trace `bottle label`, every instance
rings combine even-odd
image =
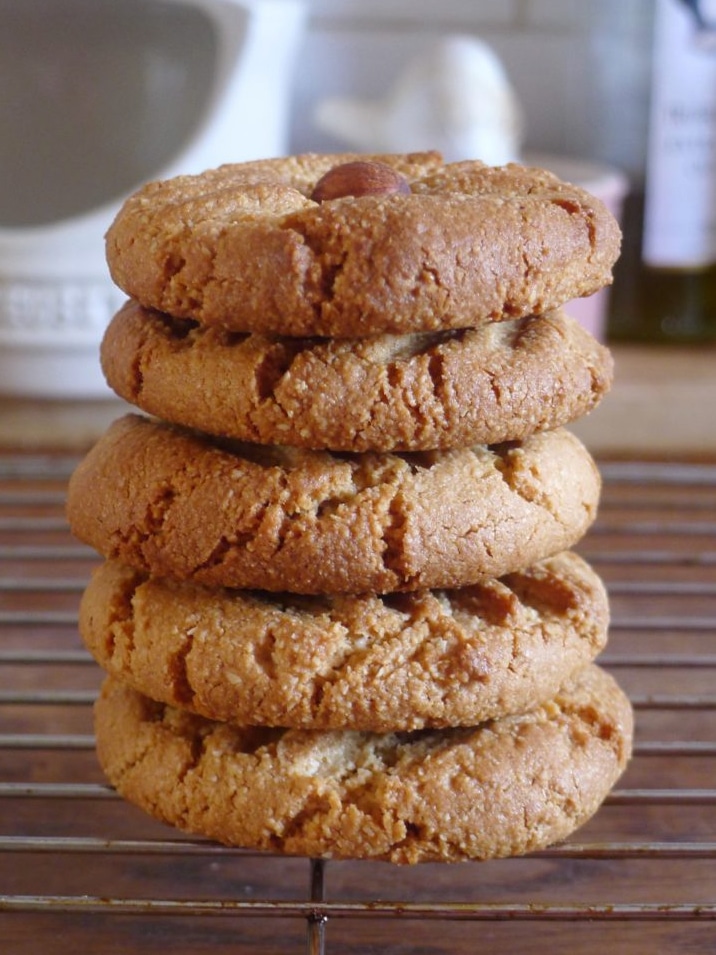
[[[716,4],[710,0],[657,0],[656,11],[651,104],[645,206],[643,257],[647,264],[655,267],[700,268],[716,262]]]

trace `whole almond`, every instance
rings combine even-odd
[[[338,198],[376,195],[409,194],[411,190],[407,180],[393,168],[381,162],[358,160],[335,166],[322,176],[316,184],[310,198],[319,203]]]

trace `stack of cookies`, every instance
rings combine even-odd
[[[631,749],[632,713],[622,690],[594,661],[606,643],[609,611],[605,589],[594,571],[572,550],[595,520],[601,480],[590,454],[565,426],[594,408],[611,384],[610,353],[561,310],[564,303],[608,284],[621,241],[617,224],[597,199],[541,170],[469,162],[445,165],[436,153],[385,156],[309,155],[233,165],[145,186],[126,202],[106,236],[109,271],[130,300],[113,319],[102,344],[102,365],[110,387],[140,410],[115,422],[77,468],[69,486],[68,513],[73,532],[105,557],[83,596],[79,623],[85,643],[108,675],[96,709],[97,748],[106,776],[124,797],[176,827],[233,845],[317,857],[382,859],[400,863],[493,858],[524,853],[564,838],[595,812],[625,767]]]

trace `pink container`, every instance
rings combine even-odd
[[[538,154],[526,154],[522,161],[527,165],[539,166],[548,169],[565,181],[578,185],[602,200],[618,221],[621,220],[623,203],[628,191],[628,178],[619,170],[610,166],[568,157]],[[585,298],[575,299],[566,305],[566,312],[576,319],[599,340],[603,341],[605,337],[609,295],[609,287]]]

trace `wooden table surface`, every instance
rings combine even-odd
[[[308,860],[255,856],[183,837],[122,802],[105,786],[93,754],[91,704],[102,676],[81,646],[76,627],[77,602],[96,556],[73,540],[64,522],[63,503],[67,477],[100,419],[80,421],[71,439],[60,441],[11,440],[18,423],[5,419],[5,448],[0,450],[0,946],[6,955],[153,954],[316,953],[565,953],[714,953],[716,947],[716,453],[702,417],[698,437],[668,448],[656,437],[646,446],[627,446],[607,433],[619,416],[615,410],[596,450],[605,483],[599,521],[578,548],[605,579],[611,593],[613,623],[603,661],[630,694],[637,714],[636,752],[628,770],[595,818],[564,844],[530,857],[480,864],[402,868],[373,863],[312,863]],[[705,374],[699,401],[713,385]],[[661,418],[671,418],[671,410],[662,404]]]

